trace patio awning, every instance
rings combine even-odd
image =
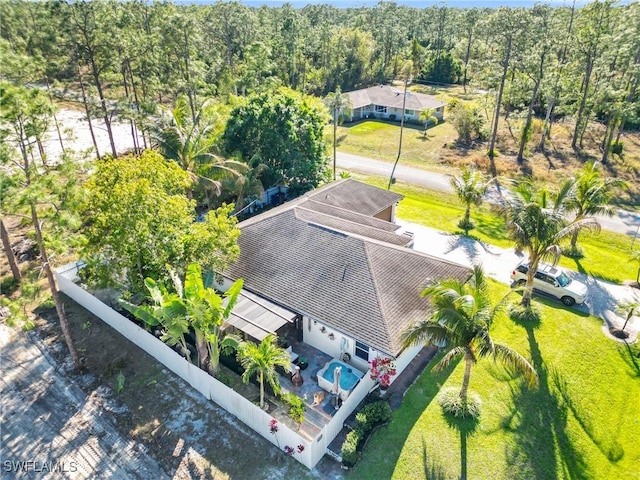
[[[266,337],[268,334],[273,333],[287,323],[292,323],[297,314],[281,307],[259,296],[242,289],[235,306],[227,321],[231,325],[239,329],[259,341]]]

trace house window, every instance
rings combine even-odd
[[[366,361],[368,361],[369,357],[369,346],[361,342],[357,341],[355,343],[355,355],[360,358]]]
[[[378,113],[387,113],[387,106],[375,105],[375,112]]]
[[[406,115],[410,116],[414,116],[415,114],[415,110],[407,109],[406,108],[405,113]]]

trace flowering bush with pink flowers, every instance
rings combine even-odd
[[[370,363],[370,378],[378,382],[382,388],[386,388],[390,385],[392,377],[397,374],[397,371],[394,363],[392,359],[387,357],[376,357]]]

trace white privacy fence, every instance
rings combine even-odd
[[[325,454],[328,446],[342,429],[344,422],[375,384],[366,374],[328,424],[323,428],[314,441],[310,441],[302,437],[282,423],[278,423],[278,432],[271,434],[270,423],[273,417],[236,392],[185,359],[157,338],[111,308],[75,283],[79,265],[74,263],[59,268],[55,271],[59,290],[91,312],[186,381],[208,399],[212,400],[279,448],[289,446],[295,449],[294,458],[309,468],[313,468]],[[297,446],[302,445],[305,449],[299,453]]]
[[[319,461],[327,450],[329,445],[341,431],[345,421],[372,389],[376,383],[375,381],[370,379],[368,374],[361,379],[356,387],[351,392],[348,398],[343,403],[341,407],[334,415],[330,422],[324,426],[320,433],[316,438],[316,442],[320,448],[314,449],[312,453],[318,456],[311,459],[315,463]]]

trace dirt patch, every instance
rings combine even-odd
[[[116,406],[108,412],[120,432],[145,450],[170,477],[177,479],[206,478],[269,479],[342,478],[342,471],[336,462],[325,457],[312,472],[284,454],[214,403],[207,400],[171,372],[96,317],[64,296],[73,336],[80,354],[84,357],[85,371],[68,379],[78,383],[88,396],[99,390],[108,393],[109,398]],[[60,346],[58,326],[51,311],[40,311],[37,323],[37,334],[52,349],[59,362],[65,358],[66,350]],[[115,393],[121,387],[121,393]]]

